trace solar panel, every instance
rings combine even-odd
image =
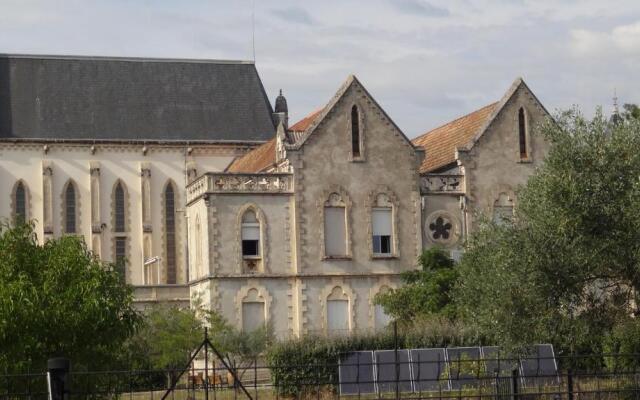
[[[521,358],[520,371],[524,385],[528,387],[534,387],[540,385],[557,385],[559,382],[558,371],[552,344],[539,344],[533,346],[530,352],[525,356]]]
[[[376,363],[376,381],[379,392],[395,392],[396,388],[396,378],[400,392],[410,392],[413,390],[411,369],[410,370],[409,350],[397,350],[397,371],[396,368],[396,352],[393,350],[383,350],[374,352]]]
[[[485,372],[484,370],[486,376],[494,376],[497,371],[500,376],[511,376],[512,371],[517,368],[519,368],[519,362],[506,352],[502,352],[498,346],[485,346],[481,348],[482,359],[484,360]]]
[[[372,351],[360,351],[347,353],[340,358],[339,363],[339,385],[340,393],[344,395],[355,394],[376,393],[376,388],[374,378],[374,357]]]
[[[483,374],[480,361],[480,347],[460,347],[458,348],[447,348],[448,376],[451,382],[451,388],[455,390],[470,387],[477,387],[478,380],[477,377]]]
[[[445,349],[439,348],[434,348],[430,349],[416,349],[410,350],[412,371],[414,380],[414,388],[416,392],[429,391],[450,390],[450,383],[447,377],[444,376],[446,369],[446,358]]]

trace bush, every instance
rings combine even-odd
[[[637,370],[640,366],[640,360],[637,355],[640,354],[640,321],[634,319],[630,319],[615,326],[607,336],[603,339],[603,348],[606,354],[613,355],[605,357],[605,363],[608,368],[613,371],[626,371]]]
[[[338,364],[341,354],[353,351],[394,349],[396,339],[390,326],[387,330],[376,334],[365,334],[331,338],[310,336],[278,342],[269,348],[266,355],[271,371],[272,382],[282,395],[298,395],[304,392],[309,392],[328,386],[335,386],[338,381]],[[465,328],[446,319],[418,320],[409,327],[399,327],[398,348],[403,349],[474,345],[480,344],[480,338],[468,332]]]

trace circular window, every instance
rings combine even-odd
[[[458,240],[460,236],[460,226],[458,220],[448,212],[444,211],[438,211],[429,215],[426,220],[425,228],[425,233],[431,242],[441,244],[448,245],[455,244]]]

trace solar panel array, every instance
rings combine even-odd
[[[465,387],[474,387],[480,384],[480,378],[495,376],[509,376],[514,368],[519,370],[522,385],[526,387],[555,384],[559,382],[557,365],[552,345],[540,344],[532,347],[526,357],[513,358],[503,354],[498,346],[417,349],[362,351],[346,353],[341,357],[339,365],[339,388],[342,395],[393,392],[397,390],[401,392],[444,391],[461,389]]]

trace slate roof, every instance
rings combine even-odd
[[[273,137],[271,140],[253,149],[244,155],[238,158],[236,158],[226,170],[226,172],[241,173],[253,173],[262,172],[276,164],[276,137]]]
[[[456,148],[461,147],[470,142],[491,117],[500,102],[496,102],[486,106],[432,130],[412,140],[414,145],[425,148],[425,157],[420,168],[420,173],[427,173],[435,171],[452,163],[455,162],[455,154]]]
[[[272,119],[272,109],[253,62],[236,61],[192,60],[24,55],[0,55],[0,140],[88,140],[246,142],[262,142],[274,136],[275,128]]]

